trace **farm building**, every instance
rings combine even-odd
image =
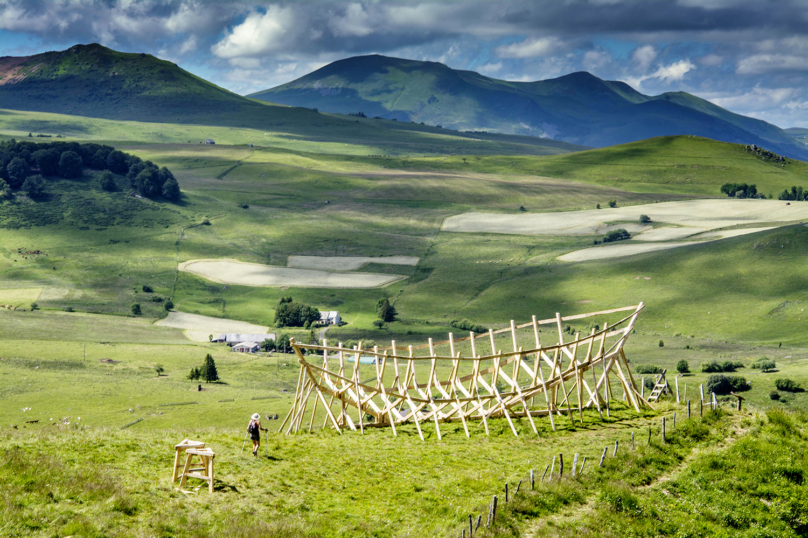
[[[212,139],[206,139],[204,142],[204,144],[208,144],[215,145],[215,141]]]
[[[338,311],[321,311],[320,316],[320,323],[324,325],[338,325],[341,321]]]
[[[256,342],[260,343],[268,339],[276,340],[276,334],[272,333],[266,334],[248,334],[226,333],[220,335],[212,340],[212,342],[225,343],[229,343],[234,344],[244,342]]]
[[[254,342],[242,342],[232,346],[232,351],[237,352],[254,353],[260,350],[260,345]]]

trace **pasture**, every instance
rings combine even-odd
[[[644,302],[647,306],[626,349],[633,368],[648,364],[667,368],[672,388],[676,362],[687,359],[693,373],[678,379],[691,400],[709,375],[700,371],[701,362],[735,360],[751,385],[746,403],[753,408],[807,409],[806,392],[787,393],[778,402],[768,399],[776,378],[788,377],[808,387],[804,263],[808,251],[807,204],[718,199],[720,183],[749,178],[762,191],[805,185],[803,162],[777,168],[741,151],[737,146],[679,136],[566,156],[508,155],[524,148],[511,140],[476,140],[454,133],[371,130],[373,119],[335,138],[232,128],[105,121],[35,113],[0,114],[1,134],[47,131],[72,139],[102,140],[174,171],[184,193],[178,205],[129,197],[124,177],[117,192],[101,192],[94,172],[75,180],[47,178],[47,196],[35,201],[24,197],[0,204],[0,303],[18,305],[18,310],[0,309],[1,450],[7,457],[0,474],[8,484],[3,535],[93,535],[206,536],[228,531],[233,535],[410,536],[457,534],[468,513],[479,513],[507,479],[512,485],[531,468],[543,469],[553,454],[579,452],[593,458],[606,446],[657,423],[660,413],[684,412],[669,401],[639,417],[619,406],[604,423],[587,414],[584,426],[566,424],[555,434],[543,423],[538,437],[520,419],[517,439],[497,420],[490,438],[478,430],[467,440],[459,425],[451,425],[441,443],[429,429],[424,444],[412,429],[341,435],[319,429],[325,416],[316,416],[311,434],[269,436],[270,457],[255,461],[239,453],[247,417],[254,412],[285,417],[297,384],[297,360],[290,355],[242,355],[206,341],[213,332],[278,332],[303,340],[313,337],[308,330],[273,328],[275,307],[282,296],[339,313],[346,324],[324,332],[329,342],[423,344],[429,337],[441,342],[462,320],[496,329],[538,318],[577,314]],[[642,467],[646,485],[735,432],[744,433],[753,416],[733,415],[721,423],[705,422],[706,438],[683,436],[679,442],[618,460],[595,476],[625,481],[623,461]],[[167,481],[172,445],[185,438],[202,438],[217,450],[217,492],[212,496],[178,493]],[[590,249],[606,230],[636,224],[639,236],[619,248],[678,247],[605,259],[563,261],[572,252],[605,251],[612,246]],[[210,353],[215,359],[222,382],[207,384],[185,378]],[[545,490],[552,503],[576,507],[599,490],[593,479],[563,498]],[[378,299],[387,298],[399,313],[396,321],[375,326]],[[776,372],[751,370],[751,362],[763,356],[776,360]],[[270,269],[288,280],[243,280],[250,270],[268,278]],[[476,220],[473,229],[448,230],[459,217]],[[17,502],[27,483],[33,491],[24,511]],[[570,323],[569,332],[589,332],[587,324]],[[639,214],[649,214],[653,224],[639,226]],[[218,138],[216,147],[196,143],[207,137]],[[176,308],[170,315],[163,306],[170,297]],[[615,199],[618,208],[594,210]],[[528,529],[524,515],[512,528]]]

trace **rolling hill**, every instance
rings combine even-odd
[[[182,69],[174,64],[143,53],[121,53],[96,44],[74,46],[64,51],[49,52],[27,57],[0,57],[0,109],[47,113],[111,120],[121,120],[167,124],[188,124],[274,131],[315,141],[342,142],[347,138],[353,140],[394,140],[397,147],[434,146],[436,138],[445,138],[446,130],[400,122],[383,122],[318,113],[312,110],[278,105],[250,99],[225,90]],[[452,137],[478,140],[482,138],[501,144],[488,144],[500,153],[556,154],[584,149],[561,141],[538,140],[534,137],[451,133]],[[46,126],[32,124],[21,128],[31,130],[49,130]]]
[[[638,92],[623,82],[602,80],[586,72],[573,73],[554,79],[532,82],[512,82],[490,78],[474,72],[455,70],[437,62],[424,62],[372,55],[340,60],[289,83],[250,95],[256,99],[296,106],[317,108],[324,111],[346,113],[362,112],[369,116],[434,124],[461,130],[478,130],[545,137],[586,146],[601,147],[635,141],[656,136],[690,134],[727,142],[756,144],[795,158],[808,158],[808,151],[780,128],[762,121],[738,115],[685,92],[673,92],[651,97]]]

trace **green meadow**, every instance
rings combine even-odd
[[[543,487],[504,515],[491,535],[534,535],[536,520],[562,509],[579,510],[594,498],[658,499],[657,484],[676,469],[709,467],[708,451],[740,450],[753,430],[774,444],[778,434],[791,443],[803,420],[779,433],[771,421],[808,407],[806,392],[784,393],[778,401],[769,399],[777,378],[790,378],[808,387],[804,261],[808,252],[808,228],[799,223],[719,241],[607,260],[565,264],[556,257],[591,245],[600,235],[534,236],[443,232],[445,218],[469,211],[512,213],[592,209],[613,200],[624,206],[719,196],[722,182],[756,183],[760,192],[775,194],[794,185],[807,188],[805,163],[789,160],[784,167],[759,159],[739,146],[690,137],[670,137],[578,153],[513,137],[475,139],[473,135],[359,118],[355,124],[335,115],[345,132],[295,125],[287,131],[112,121],[33,112],[1,111],[0,137],[45,133],[82,141],[101,141],[173,170],[184,193],[178,204],[134,198],[122,176],[114,193],[100,190],[95,172],[76,180],[47,178],[46,196],[36,200],[21,196],[0,206],[0,304],[13,307],[0,309],[0,474],[4,483],[0,534],[12,536],[213,536],[226,531],[232,535],[389,536],[457,535],[468,515],[483,513],[492,495],[548,464],[554,454],[579,452],[594,461],[605,446],[658,426],[660,415],[685,414],[685,396],[696,404],[704,362],[734,360],[750,384],[743,412],[696,420],[666,445],[656,443],[625,454],[579,481]],[[673,390],[676,363],[685,358],[692,373],[678,378],[681,403],[668,396],[656,409],[638,415],[614,401],[612,416],[601,422],[593,411],[575,428],[565,421],[556,433],[541,418],[538,438],[520,418],[516,439],[504,421],[495,420],[490,438],[475,429],[467,440],[459,425],[448,425],[442,442],[427,427],[423,444],[412,427],[339,436],[316,419],[312,432],[289,437],[275,432],[291,406],[298,374],[297,359],[291,355],[240,355],[221,345],[189,341],[181,330],[157,326],[169,297],[178,311],[249,322],[305,340],[308,330],[273,328],[275,307],[285,295],[325,310],[338,310],[346,324],[324,332],[329,342],[360,340],[382,346],[393,340],[402,345],[444,340],[453,320],[465,319],[495,329],[530,320],[646,303],[625,351],[632,364],[665,367]],[[283,267],[290,256],[416,256],[417,266],[372,263],[356,271],[406,276],[380,289],[225,286],[177,269],[188,260],[222,258]],[[168,480],[174,445],[184,438],[201,438],[217,451],[216,493],[181,493]],[[269,455],[256,460],[239,452],[250,413],[281,417],[267,422]],[[200,385],[185,377],[209,352],[215,359],[222,382]],[[376,328],[375,304],[385,296],[398,310],[398,320]],[[763,355],[776,361],[775,372],[761,373],[750,365]],[[589,320],[570,324],[572,333],[589,331]],[[684,497],[695,494],[691,482],[680,482]],[[628,534],[624,512],[613,527]],[[573,522],[594,526],[587,511]],[[633,481],[625,469],[639,470],[640,482]],[[197,143],[214,137],[216,146]]]

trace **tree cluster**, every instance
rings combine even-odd
[[[488,331],[488,328],[483,326],[479,324],[475,324],[469,320],[464,318],[460,320],[454,319],[450,321],[450,325],[458,329],[469,331],[476,333],[483,333]]]
[[[280,300],[275,312],[275,327],[303,327],[307,328],[320,321],[320,312],[316,307],[293,301],[292,297],[283,297]]]
[[[662,374],[662,368],[658,366],[652,365],[638,365],[635,369],[637,373],[642,374]]]
[[[217,369],[214,360],[210,354],[207,354],[201,367],[196,367],[192,368],[188,376],[188,379],[193,380],[202,380],[208,383],[219,380]]]
[[[80,178],[85,169],[104,171],[101,178],[101,188],[105,190],[115,190],[115,182],[112,174],[126,175],[139,194],[152,198],[160,196],[176,202],[180,196],[180,189],[172,173],[165,167],[159,168],[150,161],[142,161],[139,157],[125,153],[112,147],[93,143],[63,142],[36,143],[29,141],[9,141],[0,143],[0,184],[0,197],[7,196],[5,185],[12,189],[22,189],[32,196],[40,195],[44,186],[43,177]],[[29,177],[39,178],[27,184],[31,191],[24,185]]]
[[[776,369],[776,364],[774,360],[769,359],[766,357],[761,357],[753,362],[751,365],[751,369],[758,369],[765,373],[772,370]]]
[[[799,201],[805,201],[808,196],[808,191],[803,191],[803,187],[792,186],[790,192],[788,189],[784,189],[778,196],[778,200]]]
[[[397,313],[396,309],[392,306],[387,298],[381,298],[377,301],[376,310],[378,319],[383,322],[392,322],[396,320]]]
[[[721,186],[720,191],[721,192],[729,197],[733,197],[741,199],[750,198],[763,198],[764,194],[759,194],[755,184],[737,183],[726,183]]]
[[[701,364],[701,371],[705,373],[728,372],[735,372],[737,369],[745,367],[741,361],[735,361],[727,360],[720,363],[715,360]]]
[[[607,233],[601,241],[595,240],[594,244],[613,242],[617,241],[630,239],[631,235],[627,230],[620,228],[619,229],[613,230]]]
[[[790,379],[775,379],[775,385],[778,390],[786,392],[802,392],[803,390],[800,384]]]
[[[707,391],[717,395],[724,394],[728,394],[731,392],[737,392],[749,390],[750,386],[746,379],[741,376],[728,376],[721,374],[709,376],[706,385]]]

